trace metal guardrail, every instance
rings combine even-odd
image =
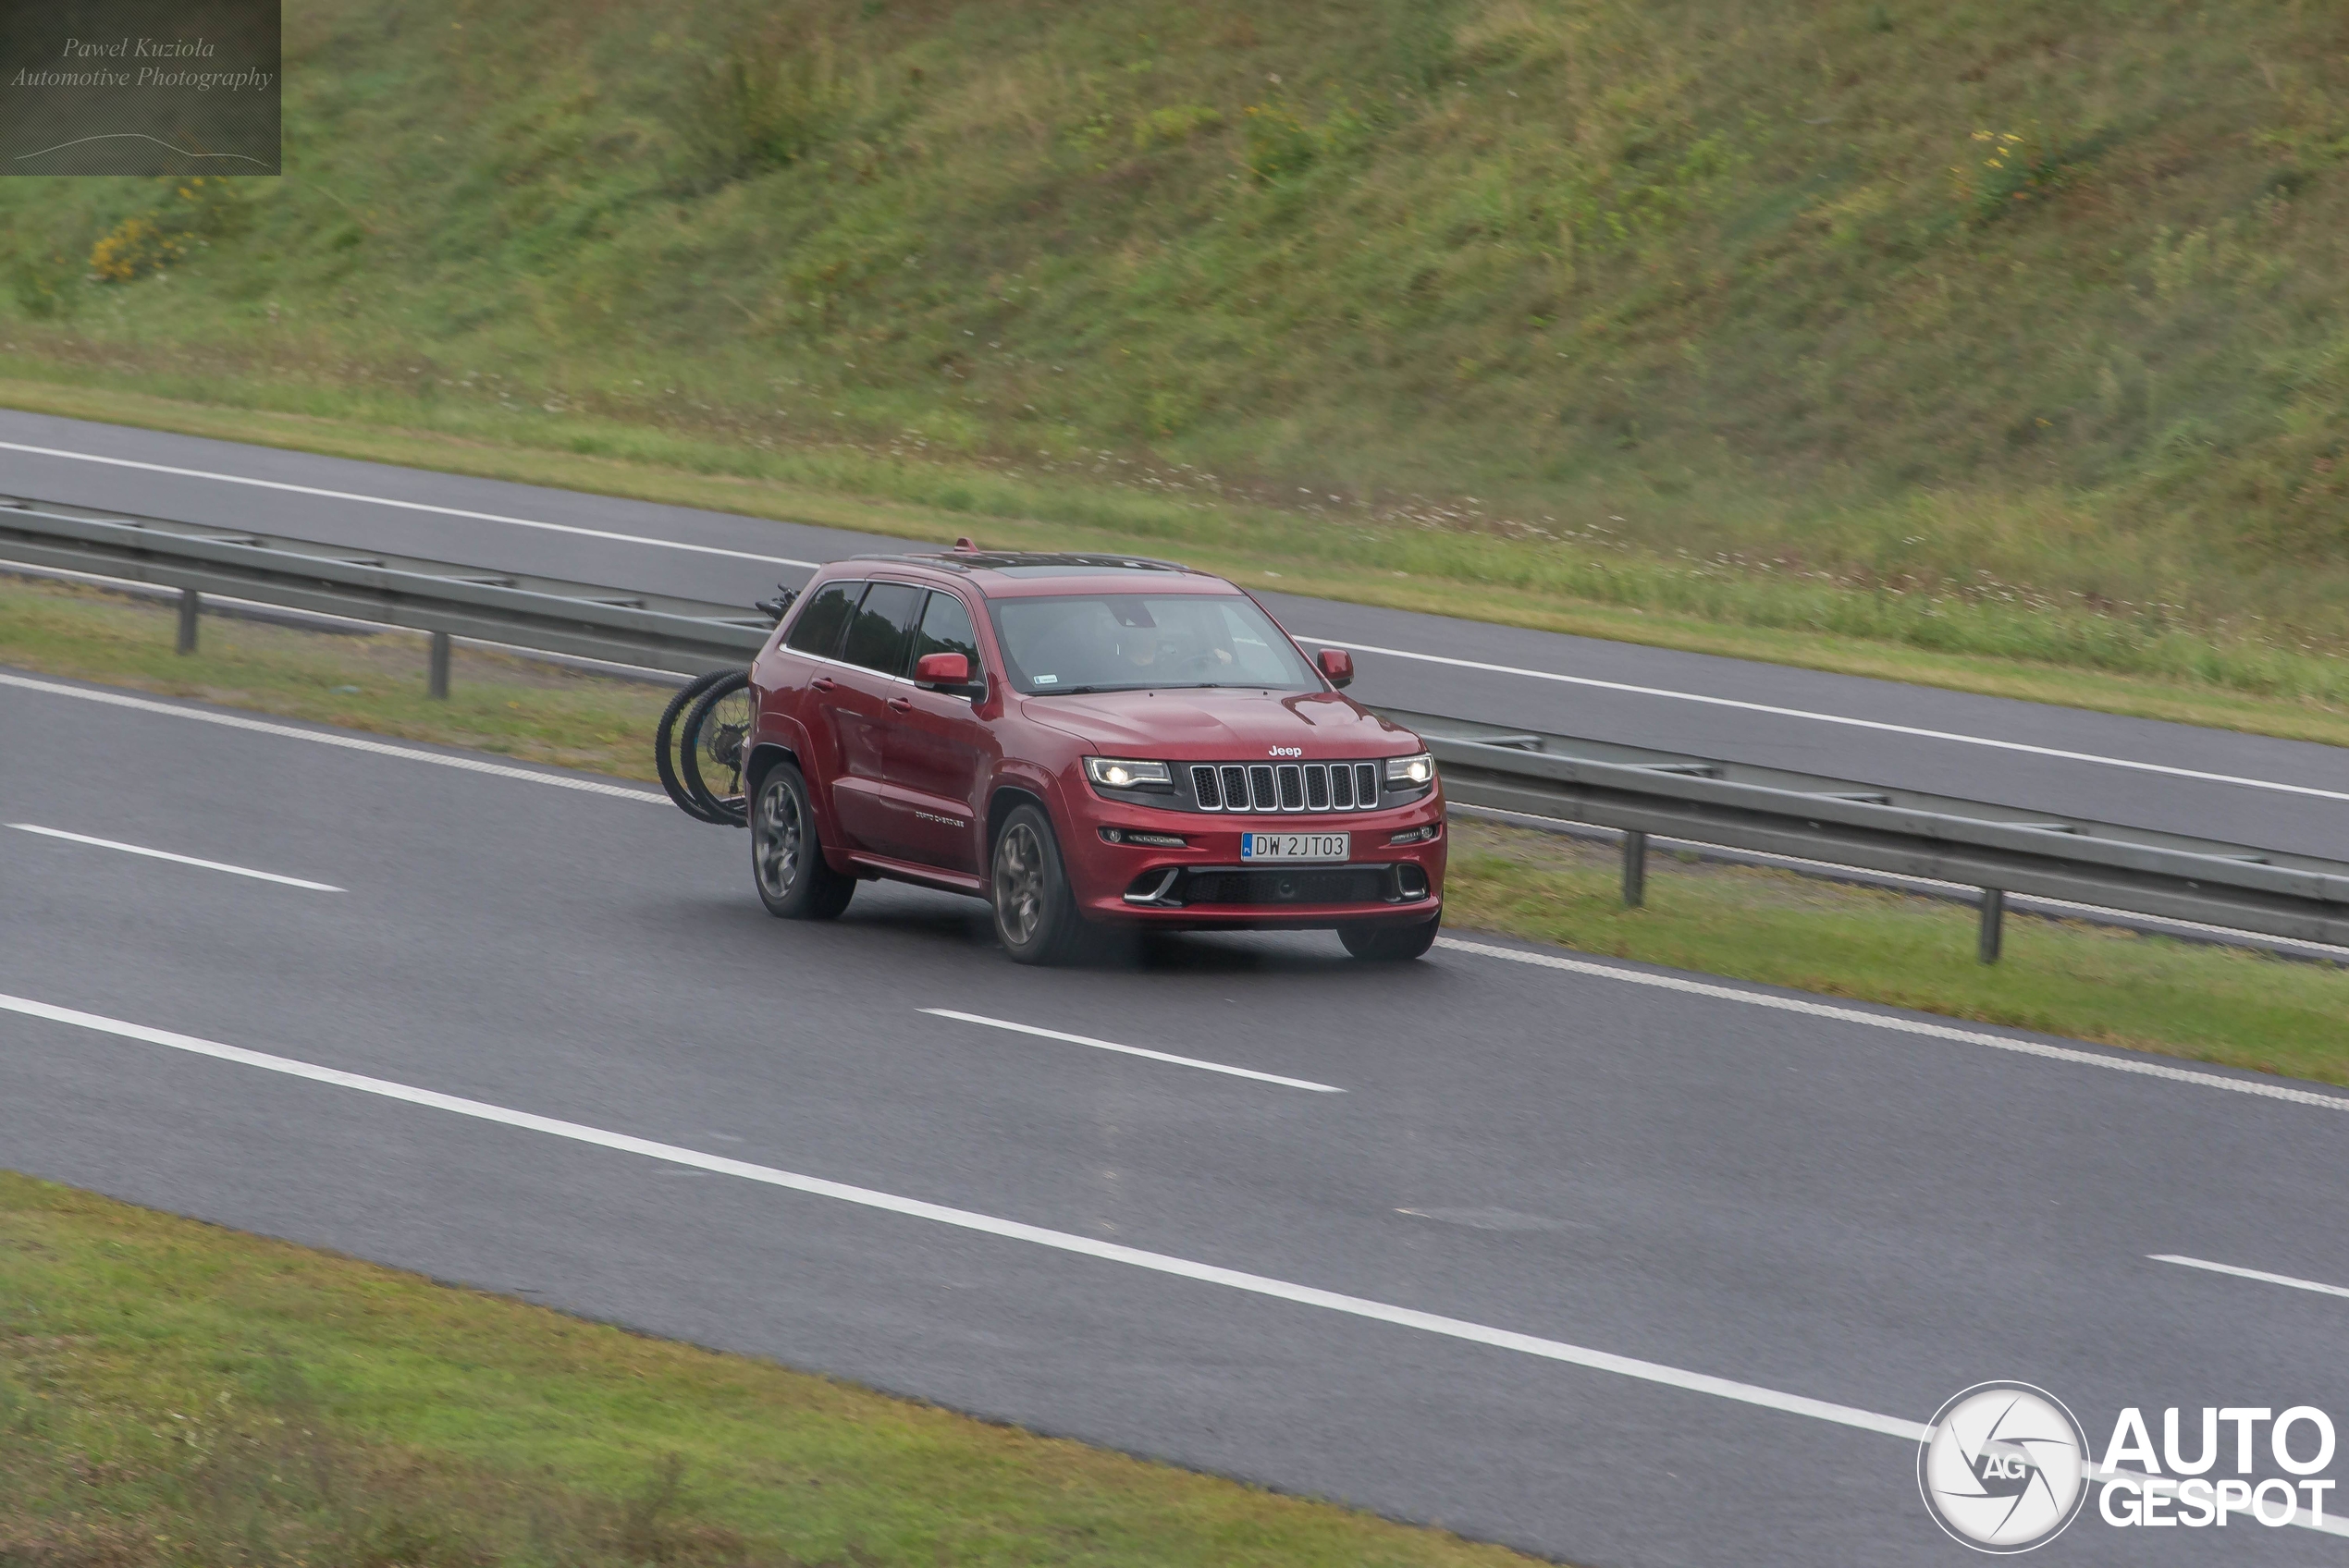
[[[2349,946],[2349,863],[1758,766],[1384,708],[1384,716],[1420,733],[1438,762],[1448,800],[1623,831],[1625,900],[1642,900],[1649,834],[1983,888],[1981,958],[1993,962],[1998,954],[2005,893],[2019,893],[2304,941]]]
[[[1425,738],[1441,768],[1447,796],[1457,802],[1622,830],[1625,900],[1642,900],[1649,834],[1983,888],[1980,957],[1993,962],[2000,950],[2004,894],[2011,892],[2295,940],[2349,946],[2349,864],[1872,785],[1399,710],[1382,710]],[[433,687],[445,695],[449,636],[684,673],[744,665],[764,644],[772,619],[729,606],[219,528],[122,517],[0,496],[0,559],[181,588],[181,650],[192,649],[200,596],[206,593],[432,632]]]
[[[433,633],[430,679],[436,696],[446,694],[449,638],[454,636],[685,674],[748,663],[773,627],[770,617],[729,606],[361,549],[347,549],[252,532],[103,513],[0,496],[0,558],[181,589],[180,646],[193,648],[201,594],[211,594]]]

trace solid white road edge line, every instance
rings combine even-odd
[[[1638,972],[1584,961],[1439,936],[1436,945],[1448,949],[1600,978],[1934,1038],[1968,1043],[2035,1057],[2348,1112],[2349,1096],[2325,1094],[2257,1081],[2226,1077],[2135,1058],[2112,1056],[1787,997],[1776,996],[1670,975]]]
[[[285,725],[101,691],[0,673],[0,685],[166,715],[371,753],[395,757],[608,796],[667,803],[665,795],[636,789],[557,775]]]
[[[28,823],[10,823],[8,827],[42,836],[239,876],[306,889],[340,893],[347,889],[332,885],[92,837]]]
[[[1076,1235],[686,1148],[0,993],[0,1010],[596,1146],[1179,1278],[1716,1397],[1917,1442],[1932,1435],[1925,1424],[1635,1358]],[[2084,1459],[2083,1475],[2089,1479],[2135,1488],[2144,1479],[2126,1472],[2103,1472]],[[2319,1522],[2301,1509],[2292,1523],[2349,1537],[2349,1522],[2329,1517]]]
[[[1672,699],[1767,715],[1989,748],[2061,760],[2106,766],[2190,779],[2290,793],[2321,799],[2349,802],[2349,791],[2342,791],[1976,736],[1703,694],[1415,652],[1297,633],[1297,642],[1492,673],[1507,674],[1636,695]]]
[[[2349,1288],[2178,1255],[2147,1255],[2149,1259],[2310,1292],[2349,1298]]]
[[[1556,1341],[772,1168],[32,1000],[0,993],[3,1011],[661,1161],[1254,1294],[1908,1439],[1920,1442],[1928,1429],[1918,1422]]]
[[[2324,1094],[2002,1036],[1789,998],[1777,997],[1667,975],[1646,974],[1571,959],[1439,936],[1438,947],[1507,961],[1926,1036],[1992,1047],[1998,1049],[2300,1104],[2349,1111],[2349,1096]],[[397,746],[11,675],[0,671],[0,684],[198,720],[304,741],[600,794],[663,803],[667,797],[652,792]],[[1129,1049],[1087,1039],[1083,1043]]]
[[[594,538],[814,570],[820,563],[658,538],[393,498],[85,453],[0,440],[0,449],[324,498],[328,498]]]
[[[2144,1060],[2115,1057],[1789,998],[1777,997],[1669,975],[1645,974],[1573,959],[1439,937],[1437,946],[1477,955],[1916,1035],[1990,1047],[2003,1050],[2337,1110],[2349,1110],[2349,1097],[2217,1075]],[[199,720],[309,741],[622,798],[665,803],[665,795],[398,746],[2,673],[0,684]]]
[[[2258,779],[1756,703],[1298,634],[1299,641],[1359,652],[1635,694],[1680,700],[1765,714],[2191,778],[2348,802],[2349,792]],[[814,570],[823,563],[430,504],[0,440],[0,449],[358,503]]]
[[[1336,1086],[1114,1043],[1096,1038],[950,1010],[926,1007],[917,1011],[927,1014],[1029,1035],[1075,1044],[1163,1062],[1317,1092],[1338,1094],[1347,1092]]]

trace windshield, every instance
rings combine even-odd
[[[1007,598],[990,601],[990,609],[1014,688],[1027,695],[1048,695],[1073,692],[1242,686],[1284,691],[1318,690],[1322,683],[1298,651],[1253,601],[1239,594],[1136,594]]]

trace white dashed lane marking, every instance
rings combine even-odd
[[[927,1008],[918,1010],[929,1015],[1167,1063],[1310,1091],[1334,1094],[1346,1092],[1341,1087],[1125,1045],[1089,1036],[1067,1033],[945,1009]]]
[[[13,829],[86,846],[102,848],[129,854],[306,889],[326,892],[345,892],[340,887],[80,834],[27,823],[7,824]]]

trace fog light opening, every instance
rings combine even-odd
[[[1101,838],[1108,843],[1165,849],[1187,848],[1187,839],[1178,835],[1109,827],[1099,829]]]
[[[1397,891],[1404,900],[1415,900],[1429,896],[1430,888],[1424,870],[1417,865],[1406,864],[1397,867],[1396,873]]]

